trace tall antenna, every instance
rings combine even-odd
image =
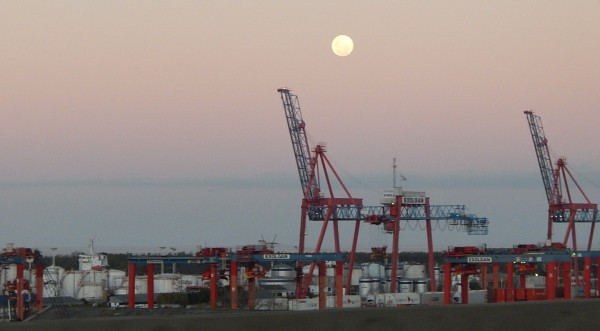
[[[396,167],[397,169],[396,161],[396,157],[394,157],[393,160],[393,188],[394,188],[398,187],[396,185]]]

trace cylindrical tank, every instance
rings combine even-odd
[[[75,298],[77,294],[77,290],[82,283],[82,273],[75,270],[65,271],[65,273],[61,283],[62,291],[62,295]]]
[[[403,277],[403,266],[402,264],[398,264],[397,269],[397,274],[396,276],[400,278],[401,277]],[[392,266],[391,265],[387,265],[385,268],[385,276],[387,277],[391,277],[392,270]]]
[[[381,293],[382,287],[382,279],[378,278],[373,278],[372,287],[372,294],[376,294]]]
[[[180,275],[176,274],[159,274],[154,276],[154,293],[171,293],[182,292],[179,285]]]
[[[411,279],[407,279],[403,278],[405,279],[401,279],[398,281],[399,293],[409,293],[414,292],[413,285],[413,280]]]
[[[361,278],[359,281],[359,294],[361,298],[365,298],[370,294],[371,290],[371,285],[372,279],[370,278]]]
[[[359,281],[359,294],[361,298],[366,298],[367,296],[368,295],[373,294],[377,294],[381,292],[381,280],[377,278],[361,278]]]
[[[382,291],[385,293],[390,293],[391,283],[391,277],[386,277],[385,280],[386,281],[382,283]]]
[[[428,291],[428,280],[426,279],[417,279],[419,280],[414,280],[414,291],[418,293],[423,293]]]
[[[124,281],[126,278],[126,274],[124,271],[120,270],[113,269],[109,269],[108,272],[108,285],[109,289],[114,289],[118,288],[122,286]]]
[[[366,263],[361,265],[362,267],[363,272],[362,277],[365,278],[377,278],[381,279],[385,278],[385,268],[383,265],[375,263]]]
[[[200,276],[196,275],[182,275],[181,278],[181,285],[184,290],[188,288],[189,287],[194,287],[199,285],[200,283]]]
[[[69,296],[78,299],[94,300],[102,298],[103,294],[103,274],[101,271],[89,270],[74,270],[72,271],[66,271],[61,283],[62,291],[62,296]]]
[[[329,286],[334,282],[335,276],[335,268],[327,267],[326,268],[325,273],[326,271],[327,286]],[[317,285],[319,272],[318,266],[315,266],[314,270],[313,271],[311,282],[312,285]],[[304,266],[303,267],[302,271],[304,275],[308,274],[310,271],[310,264]],[[295,269],[293,274],[295,278]]]
[[[266,290],[275,289],[279,290],[284,289],[287,291],[295,291],[296,285],[295,279],[277,277],[277,278],[270,277],[268,278],[260,278],[258,282],[259,282],[259,287]]]
[[[362,268],[358,267],[354,267],[351,272],[350,275],[351,276],[348,276],[348,271],[347,267],[345,270],[346,274],[346,278],[347,277],[351,277],[351,285],[354,286],[359,286],[359,281],[361,277],[362,279]]]
[[[82,282],[76,290],[76,299],[82,299],[91,300],[100,299],[103,297],[104,281],[104,274],[102,271],[94,270],[87,270],[82,272],[82,277],[81,275]]]
[[[146,294],[147,292],[147,278],[144,276],[139,276],[135,278],[134,294]],[[115,294],[127,294],[129,291],[129,282],[128,278],[123,281],[123,286],[115,290]]]
[[[296,275],[296,273],[293,266],[288,265],[284,264],[277,264],[279,265],[275,265],[270,269],[271,273],[271,278],[280,278],[295,279]]]
[[[114,289],[114,294],[117,295],[127,295],[128,293],[128,288],[126,287],[121,287]]]
[[[136,276],[135,279],[135,294],[147,294],[147,276]]]
[[[48,266],[45,270],[43,276],[44,286],[43,297],[56,297],[62,295],[61,284],[60,282],[65,272],[64,268],[55,265],[53,266]]]
[[[425,278],[426,276],[425,269],[425,265],[421,264],[408,264],[403,266],[403,277],[407,279],[414,279]]]
[[[101,283],[90,283],[88,284],[84,284],[79,287],[76,292],[76,299],[95,300],[103,298],[103,287]]]

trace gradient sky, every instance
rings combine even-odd
[[[392,186],[392,158],[397,157],[398,172],[409,180],[401,183],[405,189],[426,191],[433,204],[466,204],[470,212],[490,218],[489,236],[475,236],[447,231],[434,231],[435,248],[484,243],[495,247],[543,241],[546,233],[546,200],[524,112],[532,108],[541,118],[555,158],[564,155],[591,199],[600,202],[600,108],[600,1],[475,1],[2,1],[0,13],[0,245],[11,242],[19,246],[86,249],[88,238],[95,237],[96,246],[107,251],[140,246],[155,251],[160,246],[193,249],[196,245],[233,246],[256,242],[261,236],[291,247],[298,244],[301,190],[277,87],[290,87],[299,97],[311,142],[327,142],[328,154],[353,194],[369,205],[377,205],[383,190]],[[391,237],[373,226],[362,225],[360,250],[391,243]],[[427,247],[423,230],[401,232],[401,250],[420,250]],[[337,34],[350,35],[356,44],[349,57],[336,57],[329,46]],[[310,224],[306,246],[315,245],[320,224]],[[350,248],[352,224],[342,226],[344,248]],[[577,228],[581,244],[585,242],[587,226]],[[556,225],[556,240],[561,242],[565,227]],[[593,246],[600,247],[598,235]]]

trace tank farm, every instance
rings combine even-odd
[[[89,254],[80,254],[78,270],[65,270],[54,263],[45,266],[39,250],[7,244],[0,254],[0,280],[3,290],[0,300],[1,321],[27,321],[53,307],[57,318],[69,319],[69,307],[75,302],[85,301],[121,309],[152,309],[158,307],[157,298],[165,293],[208,292],[208,309],[296,311],[369,307],[398,307],[410,305],[453,305],[587,299],[599,298],[598,277],[600,251],[591,250],[596,221],[600,220],[597,204],[591,202],[570,171],[564,158],[552,160],[540,117],[532,111],[525,112],[548,203],[547,231],[544,242],[516,243],[510,248],[496,248],[480,245],[447,247],[441,262],[434,259],[433,231],[451,228],[476,236],[488,235],[489,219],[468,212],[465,205],[435,204],[425,191],[408,190],[396,185],[396,159],[393,164],[394,186],[385,192],[377,205],[365,205],[362,198],[353,196],[328,158],[325,144],[309,145],[298,97],[289,88],[278,88],[299,177],[301,191],[298,245],[294,251],[277,251],[273,242],[260,241],[256,244],[234,247],[199,247],[195,254],[183,256],[163,252],[153,255],[128,255],[127,270],[110,270],[106,254],[94,252],[94,241],[90,241]],[[427,233],[427,263],[400,262],[400,232],[420,229]],[[363,227],[377,227],[391,238],[392,246],[371,247],[370,262],[356,262],[359,233]],[[321,225],[315,249],[307,250],[305,240],[307,222]],[[589,237],[582,248],[577,245],[576,226],[589,226]],[[198,274],[181,274],[176,271],[183,265],[198,265],[205,271]],[[321,251],[327,233],[333,237],[334,251]],[[351,227],[353,236],[344,241],[338,228],[343,226]],[[561,234],[554,229],[556,223],[567,229]],[[351,250],[342,251],[342,242]],[[562,242],[552,239],[562,235]]]

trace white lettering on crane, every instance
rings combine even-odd
[[[482,256],[484,257],[467,257],[467,263],[492,263],[492,257],[486,256]]]
[[[425,204],[425,197],[404,197],[403,195],[402,200],[402,204]]]
[[[276,259],[281,260],[285,259],[288,260],[290,259],[290,255],[288,254],[264,254],[263,257],[265,259]]]

